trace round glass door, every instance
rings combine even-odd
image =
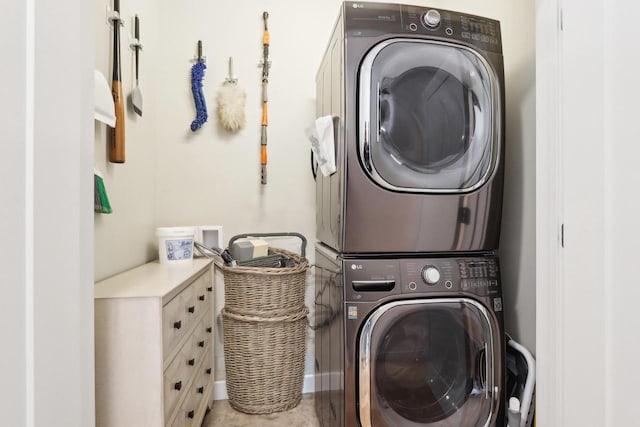
[[[372,179],[384,187],[399,191],[432,192],[460,192],[472,190],[482,185],[492,173],[499,153],[500,108],[497,77],[484,58],[470,48],[441,42],[395,39],[378,44],[365,58],[360,69],[360,156],[365,168]]]
[[[483,306],[470,299],[435,299],[433,300],[401,301],[385,305],[374,312],[364,325],[360,341],[359,374],[360,414],[363,427],[376,426],[443,426],[462,425],[471,427],[484,426],[490,420],[493,410],[493,343],[492,322]]]

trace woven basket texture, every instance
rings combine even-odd
[[[297,406],[301,401],[305,364],[307,315],[309,310],[304,305],[297,313],[276,317],[266,318],[236,314],[222,309],[224,352],[227,390],[230,404],[236,410],[250,414],[267,414],[289,410]]]
[[[237,314],[256,315],[262,317],[278,317],[297,309],[304,304],[306,277],[309,265],[307,260],[292,252],[282,249],[272,248],[273,251],[291,258],[297,263],[294,267],[275,268],[239,266],[235,267],[219,266],[224,275],[225,305],[226,310]]]

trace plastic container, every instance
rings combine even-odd
[[[161,227],[156,229],[156,235],[158,239],[159,260],[161,264],[179,264],[192,262],[193,256],[193,246],[195,235],[195,229],[192,227]]]

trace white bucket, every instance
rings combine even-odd
[[[179,264],[192,261],[193,257],[193,246],[195,234],[195,229],[191,227],[161,227],[156,229],[156,235],[158,239],[159,260],[161,264]]]

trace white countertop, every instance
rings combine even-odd
[[[95,283],[94,294],[94,299],[111,298],[124,298],[157,297],[165,298],[183,284],[188,282],[210,266],[213,260],[205,258],[196,258],[191,262],[172,265],[164,264],[154,261],[140,266]]]

